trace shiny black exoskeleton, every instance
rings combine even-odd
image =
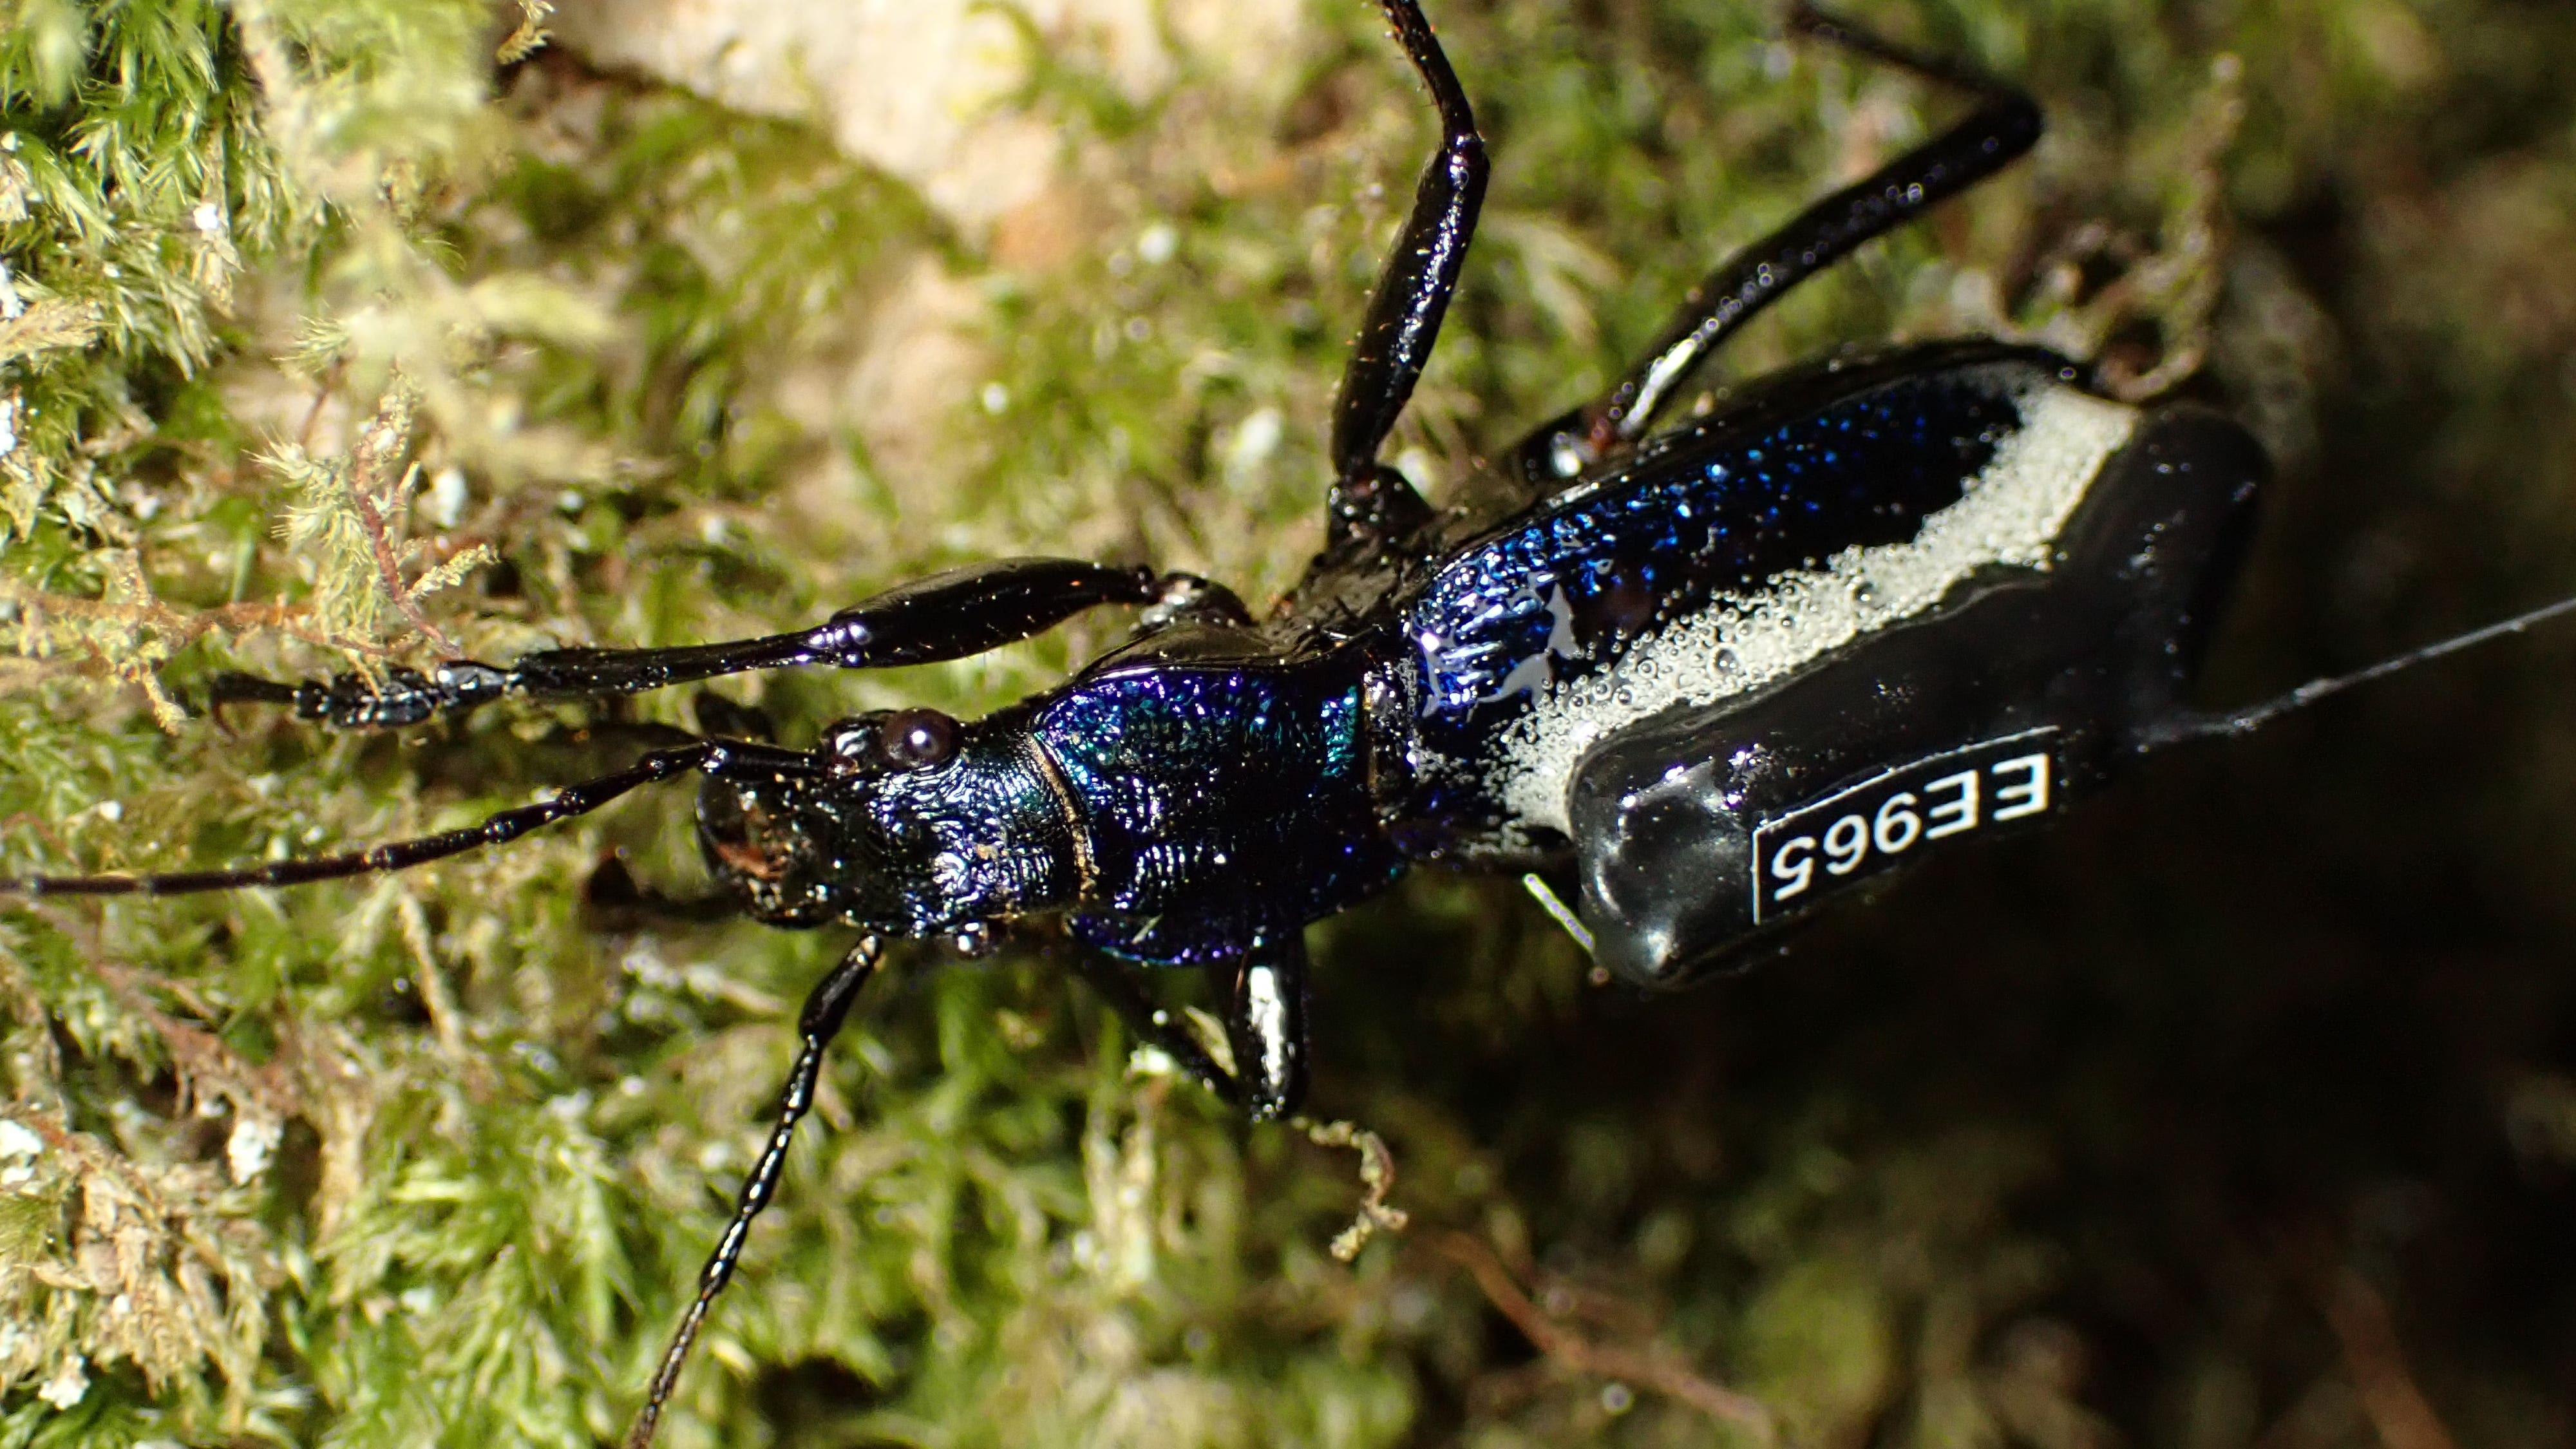
[[[289,884],[409,867],[585,813],[644,783],[700,772],[699,832],[709,866],[752,915],[780,926],[855,928],[860,939],[808,1000],[781,1115],[652,1388],[632,1442],[647,1440],[688,1348],[775,1184],[830,1042],[892,937],[979,944],[1022,923],[1064,921],[1079,969],[1181,1067],[1260,1117],[1294,1110],[1306,1073],[1304,926],[1379,891],[1417,861],[1525,871],[1609,971],[1646,986],[1687,981],[1774,937],[1831,897],[1949,844],[2039,824],[2165,742],[2244,729],[2350,682],[2544,618],[2559,605],[2233,716],[2198,716],[2182,702],[2242,546],[2265,460],[2242,429],[2203,409],[2130,407],[2089,393],[2078,365],[2040,351],[1972,340],[1838,358],[1747,386],[1679,428],[1650,429],[1700,361],[1787,287],[2026,153],[2041,131],[2029,99],[1801,9],[1797,29],[1967,90],[1979,103],[1956,127],[1812,208],[1708,277],[1646,359],[1602,397],[1541,427],[1502,458],[1484,508],[1436,511],[1378,457],[1433,345],[1472,235],[1488,168],[1467,100],[1414,0],[1379,0],[1437,105],[1443,137],[1372,297],[1333,418],[1327,545],[1294,591],[1259,620],[1222,586],[1189,576],[1047,558],[1002,561],[919,580],[796,633],[671,650],[550,650],[502,667],[460,659],[373,683],[224,680],[217,698],[272,701],[339,728],[399,727],[507,697],[599,697],[760,668],[896,666],[971,656],[1107,604],[1141,607],[1134,638],[1055,688],[971,723],[915,708],[841,721],[809,751],[710,734],[467,829],[335,857],[166,876],[24,877],[0,883],[17,894],[171,893]],[[1223,992],[1226,1040],[1201,1040],[1143,991],[1138,966],[1203,966]]]

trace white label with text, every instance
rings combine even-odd
[[[1754,831],[1753,920],[1760,923],[1840,887],[1886,870],[1926,845],[2052,812],[2059,794],[2054,751],[2056,727],[2045,727],[1953,750],[1878,772],[1865,780],[1762,821]]]

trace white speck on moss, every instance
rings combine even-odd
[[[37,1391],[37,1397],[58,1411],[67,1411],[79,1404],[85,1396],[90,1382],[85,1371],[85,1359],[78,1353],[67,1354],[58,1370]]]
[[[1438,461],[1428,449],[1417,445],[1404,448],[1394,460],[1395,469],[1419,490],[1434,491],[1441,485],[1441,469]]]
[[[460,522],[469,499],[465,474],[457,467],[451,465],[441,468],[433,477],[430,490],[430,517],[440,529],[454,529]]]
[[[1223,455],[1222,470],[1229,485],[1241,486],[1255,481],[1263,464],[1275,454],[1284,438],[1284,416],[1278,407],[1264,406],[1247,415],[1236,427]]]
[[[282,1137],[282,1124],[271,1119],[245,1115],[237,1118],[227,1140],[226,1153],[229,1172],[235,1185],[247,1184],[263,1173],[272,1160]]]
[[[0,1161],[30,1160],[41,1156],[45,1149],[44,1141],[39,1135],[14,1120],[0,1117]]]

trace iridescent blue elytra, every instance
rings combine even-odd
[[[1776,379],[1754,396],[1662,438],[1627,466],[1581,483],[1451,552],[1401,614],[1418,658],[1422,747],[1438,787],[1424,806],[1453,825],[1442,851],[1529,841],[1531,824],[1479,789],[1500,732],[1525,711],[1546,708],[1558,687],[1615,664],[1631,641],[1709,608],[1719,596],[1753,597],[1774,577],[1851,549],[1910,539],[1927,517],[1955,503],[2020,420],[2015,392],[2072,371],[2055,357],[1956,344],[1889,363],[1850,363]]]
[[[1470,730],[1485,707],[1517,693],[1536,694],[1557,674],[1556,659],[1578,669],[1606,634],[1634,633],[1704,605],[1715,592],[1747,592],[1781,571],[1858,544],[1891,542],[1909,536],[1924,516],[1959,500],[1964,483],[1990,460],[1996,439],[2020,419],[1986,373],[1955,367],[1886,381],[1830,408],[1787,420],[1732,415],[1679,430],[1637,462],[1559,496],[1530,518],[1512,521],[1449,558],[1405,615],[1422,656],[1424,713],[1444,728]]]

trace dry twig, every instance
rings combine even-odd
[[[1576,1373],[1643,1386],[1698,1409],[1710,1417],[1746,1428],[1766,1445],[1780,1442],[1773,1415],[1759,1400],[1707,1380],[1666,1354],[1597,1345],[1545,1315],[1490,1246],[1465,1233],[1444,1230],[1425,1239],[1432,1248],[1469,1270],[1490,1303],[1519,1329],[1541,1353]]]

